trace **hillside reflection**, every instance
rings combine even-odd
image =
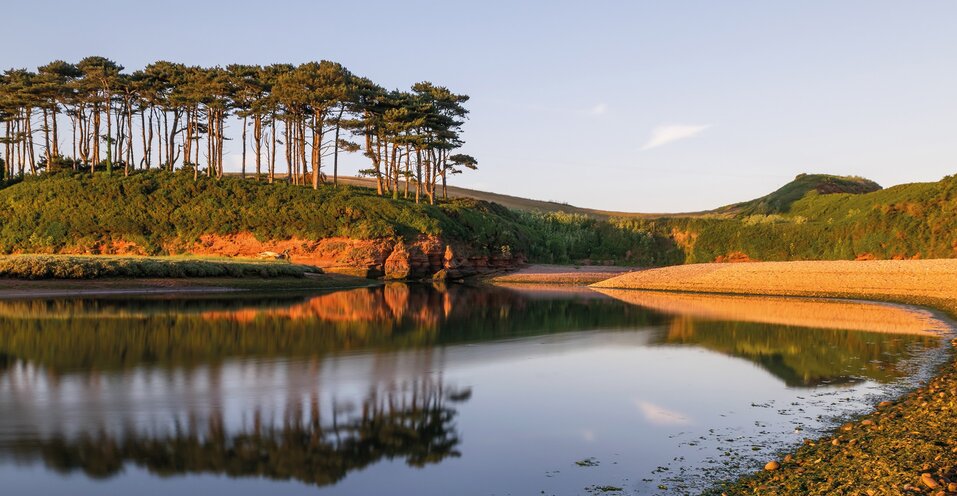
[[[914,346],[930,349],[940,342],[934,337],[901,335],[836,329],[819,329],[745,322],[703,321],[677,316],[672,320],[667,333],[656,343],[674,345],[692,345],[751,361],[774,375],[792,387],[812,387],[824,384],[849,384],[871,379],[885,384],[908,374],[901,366],[901,359],[912,352]]]
[[[774,302],[775,322],[749,321],[761,310],[747,302],[736,307],[736,313],[722,319],[701,312],[699,306],[710,297],[697,297],[695,305],[683,300],[665,307],[659,299],[624,302],[595,293],[527,292],[498,288],[442,287],[392,285],[320,294],[239,294],[178,297],[61,299],[0,301],[0,370],[14,358],[42,365],[49,374],[116,371],[144,365],[190,368],[233,358],[314,358],[358,351],[415,349],[584,330],[647,329],[656,343],[693,345],[754,362],[794,387],[846,382],[864,378],[886,383],[902,376],[897,359],[914,347],[934,347],[936,337],[855,331],[855,321],[865,330],[898,314],[879,306],[856,308],[857,315],[874,315],[840,323],[841,329],[824,329],[806,324],[793,315],[781,320],[788,301]],[[802,315],[847,313],[841,303],[804,301],[792,305]],[[726,301],[716,300],[715,306],[728,308]],[[786,324],[795,318],[798,326]]]

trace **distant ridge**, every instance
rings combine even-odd
[[[619,217],[646,218],[675,217],[691,217],[704,214],[709,212],[667,213],[644,213],[611,211],[585,208],[554,201],[537,200],[502,194],[452,186],[448,186],[448,193],[451,198],[469,198],[496,203],[511,209],[526,211],[551,212],[560,212],[586,215],[598,218]],[[345,177],[339,176],[339,183],[360,187],[376,188],[375,179],[362,177]]]
[[[729,205],[706,211],[673,213],[647,213],[611,211],[585,208],[559,202],[538,200],[453,186],[448,187],[449,196],[455,198],[470,198],[497,203],[508,208],[526,211],[553,212],[561,212],[586,215],[601,218],[615,217],[636,218],[694,217],[718,214],[733,216],[762,215],[787,213],[793,203],[812,191],[822,195],[839,193],[854,194],[869,193],[883,189],[879,184],[866,178],[823,174],[799,174],[795,179],[769,194],[753,200]],[[376,184],[373,178],[351,177],[340,177],[340,183],[361,187],[375,188]]]

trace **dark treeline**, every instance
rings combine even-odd
[[[103,57],[90,56],[74,64],[56,60],[33,71],[13,68],[0,75],[0,121],[3,125],[0,175],[8,178],[62,169],[132,173],[136,170],[162,169],[212,177],[223,177],[225,141],[239,139],[242,145],[241,176],[272,182],[278,179],[315,188],[328,181],[337,185],[340,152],[363,152],[371,165],[360,173],[376,178],[378,194],[435,201],[441,186],[443,196],[448,175],[477,167],[476,159],[454,151],[463,145],[461,127],[468,112],[463,105],[469,98],[428,82],[415,83],[409,91],[387,90],[331,61],[261,66],[235,64],[206,68],[160,61],[128,74],[122,65]],[[227,136],[228,117],[241,123],[239,131]]]

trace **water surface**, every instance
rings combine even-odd
[[[941,347],[936,337],[790,325],[680,311],[689,304],[642,306],[584,290],[564,292],[395,285],[319,294],[283,293],[19,300],[0,302],[0,481],[14,494],[330,494],[357,495],[382,494],[586,494],[607,491],[628,494],[697,490],[753,467],[766,457],[832,425],[835,416],[864,410],[876,398],[898,393],[926,373]]]

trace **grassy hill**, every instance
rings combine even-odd
[[[666,229],[678,234],[689,262],[705,262],[736,253],[758,260],[795,260],[877,258],[942,258],[957,257],[957,176],[949,176],[937,182],[907,184],[865,193],[822,193],[813,188],[778,213],[750,214],[745,209],[736,214],[696,218],[668,218]]]
[[[882,189],[880,185],[870,180],[858,177],[851,177],[820,174],[800,174],[792,181],[775,191],[762,197],[749,201],[718,208],[713,212],[737,215],[752,215],[759,214],[763,215],[788,213],[794,203],[812,192],[823,195],[844,193],[849,194],[860,194],[873,192]]]
[[[499,195],[450,188],[452,201],[435,206],[381,197],[368,188],[345,185],[314,190],[280,183],[271,185],[233,177],[216,180],[162,172],[137,173],[129,177],[63,173],[28,178],[0,189],[0,253],[95,253],[100,246],[118,241],[134,244],[150,255],[181,253],[205,234],[251,233],[260,239],[314,239],[337,237],[360,239],[435,237],[468,246],[478,253],[494,254],[507,250],[540,263],[601,262],[650,266],[721,260],[777,260],[957,257],[957,178],[952,176],[935,183],[908,184],[885,189],[866,179],[807,174],[762,198],[696,214],[617,214]],[[486,199],[500,199],[504,205]]]
[[[666,236],[656,236],[644,228],[625,228],[581,214],[543,213],[514,210],[482,200],[460,198],[436,206],[377,196],[371,189],[346,186],[316,190],[280,183],[271,185],[229,176],[220,180],[201,177],[196,181],[188,174],[154,172],[123,175],[58,173],[28,178],[0,189],[0,253],[97,253],[104,245],[131,244],[150,256],[183,253],[204,234],[251,233],[261,240],[310,239],[341,237],[365,240],[387,238],[413,239],[420,236],[434,236],[471,247],[474,252],[492,254],[507,250],[535,261],[564,263],[585,259],[611,260],[644,265],[662,265],[679,261],[681,256]]]

